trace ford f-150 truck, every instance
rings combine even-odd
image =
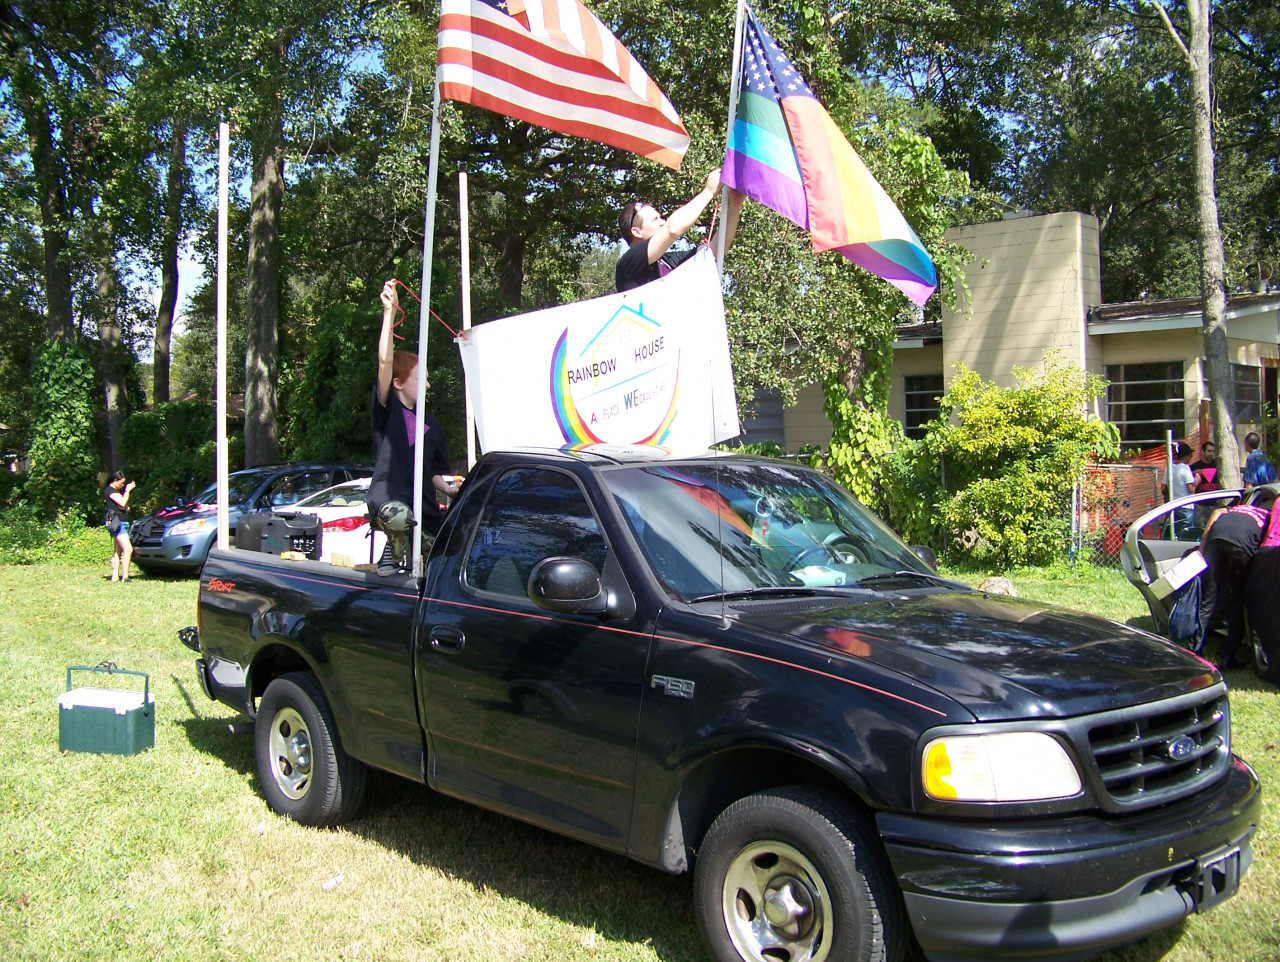
[[[1212,665],[1152,634],[1084,614],[979,592],[941,578],[848,494],[818,472],[774,460],[739,456],[669,457],[654,449],[585,449],[486,454],[469,475],[429,554],[421,581],[236,550],[213,550],[202,572],[198,632],[188,632],[204,692],[254,718],[255,755],[264,793],[273,810],[309,825],[332,825],[354,816],[371,766],[668,871],[695,871],[695,916],[716,960],[899,960],[917,944],[930,960],[1075,959],[1151,933],[1233,896],[1248,867],[1262,801],[1255,772],[1232,752],[1227,687]]]

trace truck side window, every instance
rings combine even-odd
[[[571,556],[586,559],[600,571],[609,551],[585,497],[572,476],[544,469],[520,468],[509,471],[497,481],[480,518],[466,564],[465,580],[473,588],[524,598],[530,573],[539,561],[552,556]]]

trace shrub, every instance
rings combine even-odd
[[[136,412],[126,420],[121,431],[121,448],[127,464],[127,475],[139,483],[131,498],[132,514],[138,516],[172,503],[179,496],[187,496],[214,477],[216,467],[215,406],[208,401],[188,400],[157,405],[153,410]],[[243,438],[233,435],[229,440],[230,470],[236,470],[243,460]]]
[[[0,509],[8,508],[18,503],[23,495],[25,481],[27,476],[25,472],[13,472],[0,467]]]
[[[37,353],[32,373],[34,430],[29,456],[30,461],[24,496],[40,519],[51,519],[68,512],[78,513],[83,519],[93,517],[97,511],[100,495],[97,479],[98,458],[94,415],[92,402],[95,380],[93,365],[79,346],[49,341]]]
[[[1049,353],[1042,373],[1015,366],[1016,386],[1001,388],[960,364],[949,391],[940,399],[940,415],[928,425],[925,439],[917,446],[914,478],[936,477],[932,494],[925,494],[934,522],[934,534],[941,537],[948,557],[958,561],[978,561],[998,567],[1051,564],[1065,557],[1069,543],[1069,508],[1071,492],[1090,460],[1118,457],[1118,436],[1114,427],[1087,414],[1088,405],[1103,394],[1106,381],[1066,362],[1058,352]]]
[[[86,524],[79,511],[64,512],[50,521],[41,520],[36,510],[28,504],[19,504],[0,513],[0,564],[28,565],[39,564],[87,565],[109,561],[112,550],[110,538],[101,524]]]

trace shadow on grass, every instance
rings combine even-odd
[[[705,958],[693,914],[693,889],[690,875],[675,877],[641,865],[629,859],[436,793],[417,783],[379,771],[370,771],[364,805],[355,819],[343,826],[344,830],[485,891],[522,902],[539,911],[590,930],[615,942],[647,944],[660,959],[676,962]],[[192,717],[180,722],[194,750],[218,759],[259,792],[251,734],[232,734],[227,720]]]
[[[372,771],[364,808],[345,829],[478,888],[520,901],[544,913],[595,931],[612,941],[649,945],[659,958],[676,962],[705,958],[693,914],[693,889],[690,875],[674,877],[594,847],[439,794],[395,776]]]
[[[692,875],[671,876],[625,858],[432,791],[424,786],[384,772],[370,771],[364,806],[344,830],[483,891],[519,901],[544,914],[593,931],[613,942],[648,945],[659,959],[678,962],[707,958],[694,918]],[[225,720],[191,718],[182,723],[194,749],[220,759],[258,791],[252,736],[231,734]],[[1170,952],[1185,932],[1185,922],[1143,940],[1095,957],[1095,962],[1157,962]]]

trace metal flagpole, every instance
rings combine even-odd
[[[425,216],[423,258],[419,323],[418,368],[414,454],[414,515],[418,528],[412,537],[413,552],[412,557],[414,577],[421,577],[423,573],[422,560],[422,537],[424,461],[422,440],[424,423],[427,374],[427,351],[430,311],[430,290],[436,198],[438,177],[440,96],[438,80],[433,90],[432,123],[430,139],[429,182]]]
[[[469,205],[468,176],[465,171],[459,171],[459,195],[462,289],[462,332],[470,331],[472,325],[469,235]],[[473,403],[469,387],[465,382],[465,369],[464,372],[465,422],[467,460],[468,472],[476,463],[476,452]]]
[[[219,125],[216,310],[216,435],[217,545],[222,551],[229,547],[228,522],[228,459],[226,373],[228,225],[229,163],[229,125],[224,122]]]
[[[726,152],[736,118],[736,111],[738,102],[742,52],[742,36],[745,17],[746,4],[745,0],[738,0],[735,24],[731,76],[731,84],[725,140]],[[725,249],[725,216],[729,202],[729,186],[723,185],[721,191],[721,225],[717,237],[716,259],[718,272],[722,275]]]

